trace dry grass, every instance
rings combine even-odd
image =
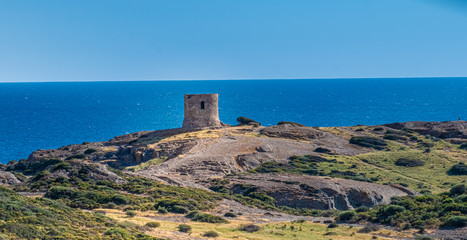
[[[260,231],[251,233],[238,230],[240,225],[252,223],[241,220],[232,220],[226,224],[212,224],[208,223],[192,222],[180,215],[172,214],[162,215],[153,211],[145,212],[138,212],[137,217],[129,218],[122,211],[110,209],[98,209],[105,212],[107,216],[121,222],[128,221],[136,224],[142,226],[149,222],[157,222],[162,223],[160,227],[146,231],[147,234],[158,237],[174,239],[191,239],[195,237],[201,237],[206,231],[215,231],[220,235],[215,239],[236,239],[247,240],[245,239],[265,240],[304,239],[302,240],[313,239],[319,240],[338,239],[349,240],[354,239],[363,240],[372,239],[373,234],[379,234],[387,236],[408,237],[408,233],[401,233],[383,229],[371,234],[362,234],[357,232],[359,228],[344,226],[340,226],[337,228],[328,229],[326,225],[322,224],[307,222],[302,223],[282,222],[272,222],[265,224],[257,224],[261,227]],[[177,226],[182,223],[189,224],[192,228],[191,234],[181,233],[177,230]],[[378,236],[378,239],[391,239]],[[173,221],[173,219],[182,219],[179,221]]]

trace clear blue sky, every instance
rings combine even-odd
[[[0,5],[0,81],[67,81],[108,80],[207,79],[330,78],[377,77],[467,77],[467,0],[218,0],[161,0],[77,0],[73,1],[55,0],[1,0]]]

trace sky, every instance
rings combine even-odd
[[[0,82],[162,80],[268,79],[357,78],[426,77],[467,77],[467,0],[239,0],[69,0],[0,0]]]

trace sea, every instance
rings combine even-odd
[[[219,93],[219,114],[222,122],[235,125],[237,117],[244,116],[255,120],[266,126],[274,125],[281,121],[290,121],[312,126],[335,126],[374,125],[406,121],[452,121],[467,118],[467,78],[400,78],[396,79],[314,79],[292,80],[230,80],[208,81],[140,81],[114,82],[58,82],[36,83],[0,83],[0,163],[27,158],[33,150],[57,148],[66,145],[108,140],[115,136],[139,131],[164,129],[181,127],[183,120],[183,94]]]

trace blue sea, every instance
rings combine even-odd
[[[33,150],[56,148],[66,145],[86,142],[107,140],[115,136],[138,131],[163,129],[180,127],[183,120],[183,93],[219,93],[219,109],[221,121],[228,124],[236,124],[236,117],[245,116],[260,122],[264,125],[273,125],[280,121],[292,121],[311,126],[329,126],[374,125],[394,122],[419,120],[426,121],[441,121],[467,119],[467,78],[418,78],[416,79],[357,79],[269,80],[195,81],[80,82],[64,83],[0,83],[0,162],[5,163],[11,160],[26,158]]]

